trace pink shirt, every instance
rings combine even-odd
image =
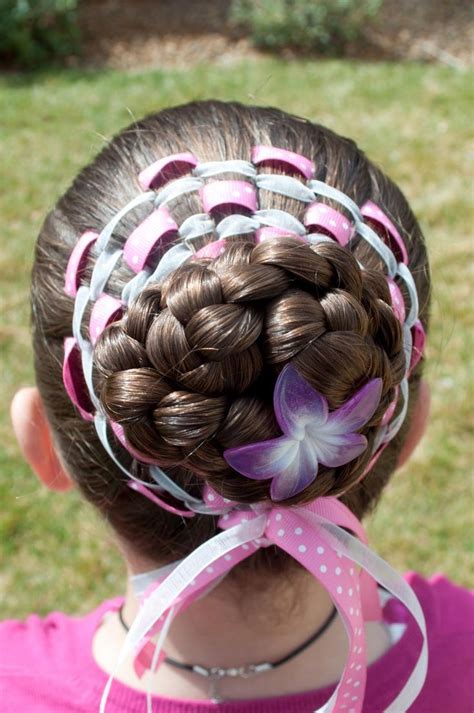
[[[91,652],[92,636],[106,612],[117,608],[121,600],[110,600],[105,602],[87,616],[78,618],[55,612],[42,619],[35,615],[29,616],[25,622],[13,620],[0,623],[0,713],[95,713],[108,676],[94,662]],[[429,655],[429,672],[423,691],[410,709],[410,713],[472,713],[474,705],[474,598],[470,592],[455,585],[439,574],[427,581],[415,573],[405,576],[415,590],[425,614],[428,631]],[[369,667],[364,713],[381,713],[394,698],[407,679],[419,651],[420,637],[416,626],[402,606],[392,598],[383,609],[386,623],[400,622],[406,625],[402,636],[385,655]],[[219,706],[229,713],[309,713],[322,705],[331,695],[332,686],[307,693],[239,702],[229,702]],[[146,695],[114,681],[106,713],[146,713]],[[215,713],[216,703],[153,697],[153,713]]]

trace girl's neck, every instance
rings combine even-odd
[[[219,666],[225,668],[277,660],[292,651],[320,627],[330,614],[333,605],[325,590],[313,578],[302,576],[298,586],[285,587],[276,583],[273,589],[254,590],[251,594],[240,597],[230,583],[224,582],[206,596],[178,615],[171,626],[164,648],[167,655],[179,661],[208,667]],[[254,698],[295,693],[319,688],[337,681],[343,669],[347,651],[347,639],[341,620],[337,617],[323,634],[310,647],[280,668],[249,678],[226,679],[220,683],[220,693],[226,698]],[[147,674],[140,680],[134,673],[131,657],[118,672],[117,678],[131,687],[145,692],[150,684],[153,694],[179,698],[209,698],[209,684],[205,678],[163,664],[149,683]],[[93,655],[99,666],[110,673],[126,635],[116,612],[107,617],[97,631],[93,643]],[[389,638],[383,624],[369,623],[366,627],[369,663],[378,658],[389,648]],[[130,584],[122,611],[125,622],[130,625],[138,610],[138,604]]]

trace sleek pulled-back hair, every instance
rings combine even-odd
[[[149,285],[128,308],[123,317],[105,330],[94,351],[94,381],[106,414],[123,426],[130,444],[155,460],[175,481],[197,496],[206,481],[224,496],[246,503],[269,499],[269,483],[247,479],[232,470],[223,457],[224,449],[279,436],[271,402],[276,375],[290,361],[308,382],[327,398],[330,408],[337,408],[370,378],[382,378],[382,399],[373,417],[362,431],[370,443],[365,454],[339,468],[321,467],[318,477],[305,491],[283,503],[290,505],[344,492],[341,499],[360,518],[375,504],[394,468],[410,422],[410,408],[402,428],[364,479],[358,482],[368,462],[375,435],[406,369],[401,327],[392,310],[390,296],[380,262],[362,240],[350,251],[333,242],[311,246],[288,236],[256,244],[247,236],[235,236],[221,257],[191,259],[160,283]],[[427,330],[429,283],[427,258],[420,228],[402,193],[353,143],[325,128],[275,110],[207,100],[155,113],[121,132],[78,176],[47,218],[37,241],[32,290],[35,362],[37,382],[62,459],[83,494],[141,555],[160,563],[184,556],[215,532],[217,519],[202,514],[186,521],[163,510],[127,487],[127,479],[104,451],[92,424],[80,418],[65,392],[61,375],[64,341],[71,333],[73,300],[64,293],[64,275],[71,250],[85,229],[100,230],[139,190],[137,174],[150,163],[169,154],[190,151],[202,161],[248,159],[254,144],[269,144],[302,154],[315,161],[315,177],[346,193],[359,206],[372,199],[397,223],[405,242],[419,298],[421,322]],[[260,208],[279,208],[302,220],[305,206],[296,200],[259,189]],[[191,193],[174,200],[168,206],[177,224],[202,210],[198,195]],[[112,246],[120,246],[151,209],[142,206],[129,213],[113,233]],[[134,273],[121,261],[107,284],[107,292],[117,297]],[[252,556],[258,566],[287,566],[292,559],[273,548]],[[148,479],[147,468],[134,460],[111,435],[110,441],[119,458],[141,478]],[[421,362],[409,378],[410,405],[417,399]],[[95,258],[91,254],[84,276],[89,281]],[[196,249],[215,238],[210,234],[195,245]]]

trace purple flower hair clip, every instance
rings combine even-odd
[[[288,364],[282,370],[276,381],[273,400],[276,419],[284,435],[273,439],[228,449],[224,453],[224,458],[232,468],[246,477],[257,480],[272,479],[270,492],[272,500],[280,501],[298,494],[314,481],[318,473],[319,462],[328,467],[337,467],[347,463],[359,456],[367,447],[367,439],[358,432],[372,417],[380,401],[382,390],[382,380],[378,378],[373,379],[363,386],[342,407],[330,412],[325,398],[308,384],[292,364]]]

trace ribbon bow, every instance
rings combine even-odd
[[[320,581],[332,598],[347,632],[349,643],[349,654],[340,680],[332,696],[316,713],[361,713],[367,674],[364,620],[381,619],[375,580],[379,582],[405,605],[414,617],[423,635],[423,644],[417,663],[402,691],[387,709],[387,713],[399,713],[407,710],[422,688],[427,671],[427,642],[425,621],[421,607],[413,591],[399,574],[366,546],[366,537],[360,521],[335,497],[324,497],[305,505],[293,507],[257,505],[248,510],[232,509],[220,517],[218,524],[223,531],[204,543],[177,565],[160,583],[151,585],[145,592],[140,610],[129,631],[115,668],[108,681],[102,697],[100,713],[104,713],[107,699],[116,671],[130,653],[150,644],[149,633],[161,630],[149,669],[162,658],[161,648],[174,614],[182,607],[187,606],[238,563],[248,557],[260,547],[273,544],[287,552]],[[209,505],[225,510],[232,504],[207,487],[204,498]]]

